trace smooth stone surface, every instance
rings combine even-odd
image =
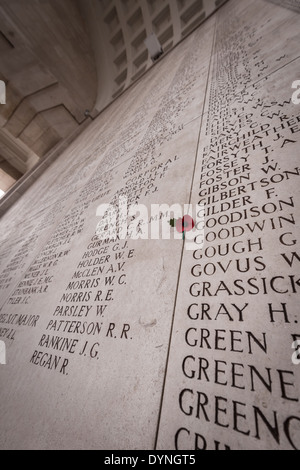
[[[205,240],[204,245],[194,252],[185,251],[182,262],[158,440],[158,449],[196,450],[201,449],[300,449],[299,365],[292,363],[292,343],[299,338],[299,287],[297,241],[299,234],[299,152],[300,108],[292,102],[292,84],[300,64],[292,45],[299,34],[300,17],[284,9],[254,1],[250,2],[231,2],[219,13],[215,54],[206,106],[208,112],[203,123],[192,195],[193,204],[202,203],[205,211],[204,231],[197,241]],[[280,30],[280,48],[275,38]]]
[[[292,342],[300,338],[298,308],[297,248],[299,211],[298,157],[299,151],[300,107],[292,102],[292,82],[297,79],[300,17],[290,10],[261,0],[231,0],[106,110],[44,173],[1,219],[0,247],[0,339],[6,342],[7,364],[1,367],[0,415],[1,421],[0,449],[167,449],[192,450],[200,448],[265,449],[299,449],[299,365],[292,363]],[[145,204],[150,219],[153,204],[192,204],[196,220],[196,204],[203,204],[205,231],[198,225],[193,234],[200,247],[186,250],[191,240],[171,231],[171,239],[100,241],[96,238],[100,204],[117,204],[121,195],[128,197],[130,204]],[[173,214],[163,209],[162,226],[168,227]],[[135,233],[138,226],[134,217],[128,226]]]
[[[189,198],[204,102],[208,70],[203,62],[212,49],[210,26],[206,25],[195,37],[207,47],[191,49],[192,38],[183,43],[160,63],[139,83],[110,107],[47,171],[2,219],[2,250],[1,333],[7,345],[8,364],[0,370],[3,380],[0,403],[4,431],[0,439],[2,448],[47,448],[134,449],[154,447],[174,306],[174,301],[183,243],[181,239],[161,240],[130,240],[99,244],[95,234],[99,219],[95,213],[101,203],[117,203],[119,195],[127,195],[131,204],[143,202],[151,213],[151,204],[184,204]],[[15,403],[22,394],[22,406],[15,410]]]

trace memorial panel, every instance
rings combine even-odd
[[[300,449],[299,360],[295,351],[300,337],[299,320],[299,256],[297,252],[300,214],[299,199],[299,152],[300,108],[292,100],[292,83],[296,78],[300,63],[298,46],[300,17],[283,8],[256,1],[250,2],[229,2],[218,14],[214,62],[210,79],[210,88],[202,130],[192,193],[192,204],[201,206],[198,213],[202,218],[197,226],[196,239],[200,246],[192,252],[184,250],[166,379],[158,440],[158,449],[196,450],[277,449]],[[280,48],[274,38],[280,34]]]
[[[0,339],[6,345],[6,364],[0,365],[1,449],[155,449],[161,450],[240,449],[300,449],[299,359],[296,349],[300,340],[298,305],[300,257],[296,250],[299,236],[299,142],[300,120],[299,67],[300,17],[292,0],[280,3],[262,0],[231,0],[106,109],[1,219],[0,250]],[[181,217],[191,214],[197,227],[192,229]]]

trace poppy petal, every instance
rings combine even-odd
[[[183,219],[181,218],[177,220],[176,225],[176,229],[179,233],[183,233],[185,229],[183,222]]]
[[[194,222],[191,216],[187,215],[183,217],[183,223],[185,227],[185,231],[191,231],[195,226]]]

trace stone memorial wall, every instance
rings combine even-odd
[[[140,81],[114,102],[28,190],[1,219],[0,278],[0,339],[6,350],[6,364],[0,365],[1,449],[156,449],[160,450],[245,449],[300,449],[300,360],[296,348],[300,345],[299,296],[300,291],[298,242],[300,214],[299,197],[300,81],[300,19],[297,1],[231,0],[153,68]],[[169,225],[178,207],[189,207],[197,226],[184,237]]]

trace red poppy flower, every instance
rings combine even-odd
[[[195,226],[194,222],[191,216],[187,215],[182,218],[178,219],[176,223],[176,230],[180,233],[188,232],[192,230]]]

